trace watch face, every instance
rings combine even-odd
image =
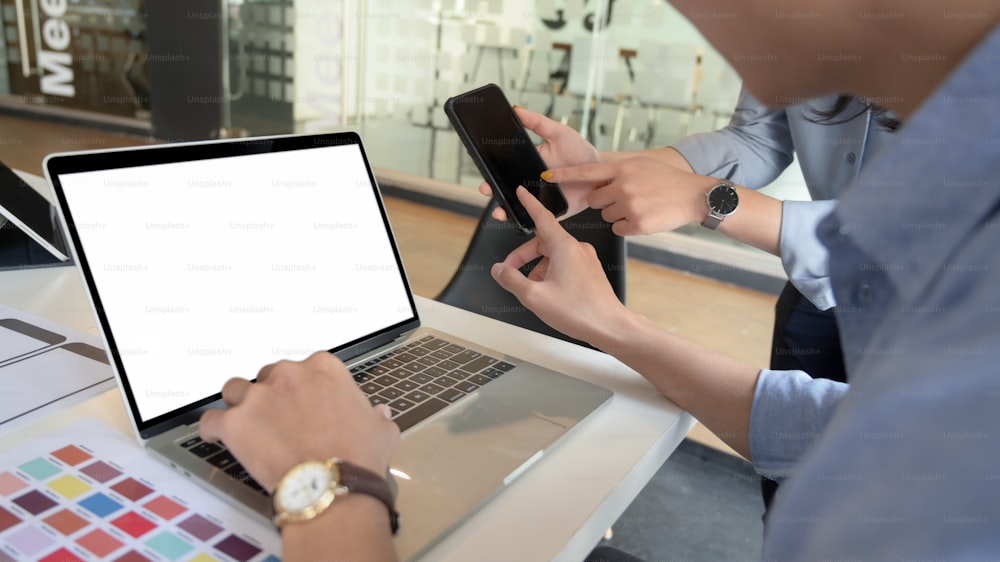
[[[276,490],[275,501],[282,509],[292,513],[298,513],[316,504],[328,490],[333,478],[332,472],[324,463],[316,462],[302,463],[287,474]]]
[[[733,187],[724,184],[716,187],[709,192],[708,199],[709,206],[712,210],[720,215],[725,216],[734,212],[737,208],[739,199],[737,193]]]

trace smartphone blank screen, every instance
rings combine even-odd
[[[483,161],[477,164],[486,168],[484,174],[493,186],[508,203],[518,222],[528,228],[533,228],[533,222],[516,198],[515,190],[520,185],[525,187],[553,213],[559,215],[566,211],[566,201],[556,185],[540,179],[540,175],[547,168],[503,93],[497,86],[489,85],[451,99],[451,108],[463,129],[470,153],[478,153]]]

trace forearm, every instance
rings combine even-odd
[[[751,365],[702,347],[662,330],[646,318],[627,310],[614,321],[601,326],[586,340],[596,347],[614,356],[644,376],[677,405],[690,413],[740,454],[750,460],[749,435],[750,414],[759,369]]]
[[[718,231],[738,241],[780,257],[783,202],[745,187],[733,184],[738,194],[739,200],[737,210],[725,218],[718,227]],[[691,175],[686,187],[690,188],[690,192],[681,204],[690,210],[688,216],[695,218],[692,222],[701,223],[709,216],[707,195],[721,181],[712,177]]]
[[[782,201],[768,196],[748,188],[736,185],[739,198],[739,205],[736,212],[726,218],[718,227],[719,231],[736,240],[780,257],[780,240],[782,217]],[[706,209],[707,217],[707,203],[702,202]]]
[[[357,494],[353,494],[338,499],[323,513],[310,521],[285,525],[283,532],[283,561],[300,561],[341,560],[382,562],[398,560],[393,544],[386,507],[374,498]]]
[[[634,151],[618,153],[602,153],[600,158],[613,161],[619,174],[632,173],[631,179],[622,183],[634,182],[632,189],[614,186],[605,192],[611,195],[590,196],[588,203],[602,209],[620,200],[629,202],[631,209],[617,212],[633,219],[644,217],[650,223],[639,228],[639,234],[674,228],[687,222],[700,223],[707,218],[709,211],[707,193],[722,181],[717,178],[693,173],[681,153],[671,147],[647,151]],[[736,184],[739,197],[739,205],[736,212],[729,216],[719,225],[718,230],[736,240],[775,255],[780,255],[780,240],[782,217],[782,201]],[[647,171],[635,172],[639,162],[649,162],[650,156],[657,161],[655,173],[648,171],[650,164],[643,164]]]
[[[662,147],[653,149],[636,151],[602,152],[599,155],[600,161],[605,162],[637,157],[646,157],[653,158],[686,172],[694,172],[689,163],[680,152],[671,147]]]

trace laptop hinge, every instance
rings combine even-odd
[[[374,348],[365,353],[356,356],[345,362],[348,366],[352,366],[378,356],[385,352],[398,346],[407,340],[416,330],[408,330],[389,342],[376,348]]]

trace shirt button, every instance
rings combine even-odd
[[[853,165],[856,163],[857,158],[855,152],[851,152],[847,154],[846,159],[848,164]]]
[[[873,292],[871,288],[868,284],[863,283],[858,286],[857,293],[857,299],[859,303],[865,304],[871,302],[873,297]]]

